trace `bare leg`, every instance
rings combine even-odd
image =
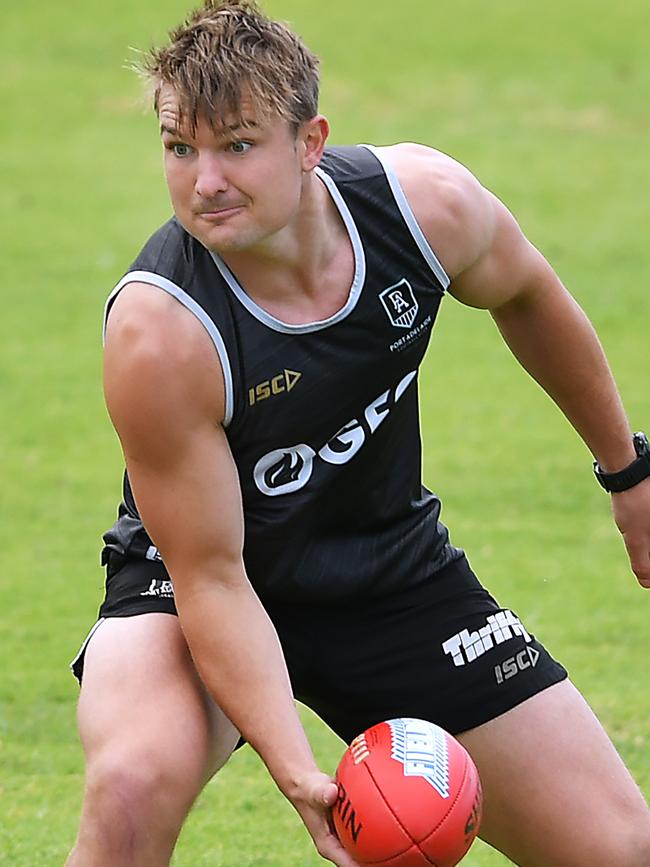
[[[152,613],[130,617],[109,619],[102,623],[87,647],[78,713],[80,734],[86,758],[86,785],[78,839],[67,863],[68,867],[162,867],[168,865],[183,821],[200,790],[231,753],[239,738],[235,729],[210,698],[199,680],[175,615]]]
[[[528,867],[650,867],[650,813],[643,797],[598,721],[573,685],[566,680],[535,696],[502,716],[459,736],[477,764],[485,792],[485,812],[481,836],[517,864]]]

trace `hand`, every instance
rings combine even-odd
[[[632,570],[643,587],[650,589],[650,478],[639,483],[626,491],[612,494],[612,509],[615,521],[623,537],[629,557]]]
[[[331,810],[338,798],[338,788],[332,778],[318,771],[314,771],[302,778],[300,782],[287,796],[301,817],[313,840],[319,854],[339,867],[360,867],[345,850],[334,832],[331,817]]]

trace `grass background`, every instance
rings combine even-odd
[[[145,47],[161,38],[188,8],[178,0],[109,0],[105,3],[25,1],[3,10],[0,44],[1,141],[0,178],[0,472],[0,649],[4,662],[0,690],[0,864],[21,867],[61,864],[74,838],[82,789],[82,765],[74,719],[76,687],[65,667],[92,622],[104,579],[97,563],[100,533],[112,522],[119,493],[121,458],[100,397],[100,328],[102,301],[149,233],[169,215],[154,120],[139,107],[139,84],[125,68],[130,46]],[[602,0],[473,0],[329,1],[269,0],[267,10],[292,22],[323,59],[323,108],[333,124],[333,142],[417,140],[454,154],[505,200],[591,316],[603,339],[635,428],[650,425],[650,396],[647,388],[650,256],[648,249],[650,16],[647,0],[629,0],[615,8]],[[426,481],[443,495],[444,517],[485,582],[565,663],[608,729],[646,794],[650,795],[650,698],[646,662],[650,597],[636,588],[603,495],[590,476],[589,455],[547,399],[511,360],[488,316],[447,300],[421,381]],[[292,867],[321,864],[292,810],[279,796],[251,750],[242,750],[203,794],[181,837],[174,863],[177,867],[277,865]],[[306,711],[305,721],[322,767],[334,769],[342,744]],[[505,864],[505,859],[478,843],[465,861],[470,867]]]

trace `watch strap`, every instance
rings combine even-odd
[[[595,460],[593,466],[595,475],[602,488],[611,493],[618,493],[629,489],[650,476],[650,444],[646,435],[642,432],[634,433],[633,442],[638,457],[626,467],[618,472],[605,472]]]

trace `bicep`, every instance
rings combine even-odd
[[[215,574],[223,581],[237,576],[240,568],[243,543],[243,520],[238,476],[224,431],[219,425],[207,425],[186,430],[187,441],[174,445],[174,455],[166,455],[158,448],[153,448],[158,457],[149,458],[143,453],[141,440],[135,444],[138,455],[131,455],[129,440],[123,442],[126,465],[134,495],[145,528],[161,552],[166,565],[175,581],[188,586]]]

